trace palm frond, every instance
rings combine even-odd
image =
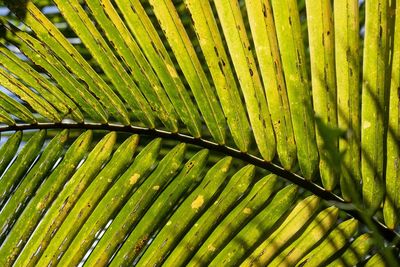
[[[8,12],[0,18],[0,131],[2,135],[0,153],[0,266],[78,266],[130,265],[149,266],[234,266],[238,265],[301,266],[393,265],[400,260],[399,225],[400,199],[399,188],[399,97],[400,5],[390,0],[369,0],[363,5],[356,0],[318,1],[276,0],[184,0],[180,1],[164,0],[66,0],[4,1],[0,9]]]

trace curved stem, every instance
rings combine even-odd
[[[18,124],[0,127],[0,132],[29,130],[40,129],[72,129],[101,130],[116,131],[164,138],[178,141],[194,145],[224,154],[269,171],[311,192],[322,199],[332,202],[354,218],[367,224],[365,217],[354,205],[347,203],[340,197],[333,193],[326,190],[320,186],[308,180],[297,174],[291,172],[274,163],[266,161],[258,157],[240,151],[231,147],[220,145],[211,141],[199,138],[195,138],[189,135],[178,133],[174,133],[162,130],[133,126],[126,126],[118,124],[77,123],[68,123],[63,122],[59,123]],[[388,241],[394,243],[400,250],[400,236],[394,231],[389,229],[374,218],[371,219],[374,226],[382,235]]]

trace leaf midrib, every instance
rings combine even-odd
[[[362,210],[357,209],[354,204],[346,202],[340,197],[333,193],[295,173],[293,173],[272,162],[268,162],[263,159],[251,154],[244,153],[234,148],[224,145],[220,145],[212,141],[200,138],[196,138],[187,134],[175,133],[159,129],[153,129],[137,126],[129,125],[125,126],[121,124],[110,123],[104,124],[83,122],[85,123],[68,123],[64,122],[56,123],[48,123],[24,124],[20,124],[5,126],[0,126],[0,133],[12,131],[16,131],[50,129],[69,129],[92,130],[100,130],[121,132],[133,134],[145,135],[155,138],[160,137],[166,139],[173,140],[193,145],[226,155],[243,161],[275,174],[297,185],[324,200],[338,207],[349,215],[363,223],[368,225],[372,223],[374,227],[387,241],[392,243],[400,250],[400,234],[395,231],[388,228],[375,218],[366,218]]]

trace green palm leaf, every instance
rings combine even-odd
[[[0,97],[0,266],[161,266],[352,266],[362,264],[369,266],[396,266],[400,262],[399,205],[399,61],[400,5],[390,0],[368,0],[361,6],[357,0],[324,1],[278,0],[142,0],[23,0],[13,1],[2,0],[0,6]]]

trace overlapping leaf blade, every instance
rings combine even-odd
[[[379,230],[396,238],[396,233],[358,214],[365,206],[374,220],[384,221],[390,229],[397,229],[399,208],[398,180],[399,136],[398,60],[399,6],[388,0],[368,0],[365,7],[354,0],[332,1],[260,0],[198,1],[78,0],[56,1],[52,15],[44,7],[50,1],[4,1],[19,18],[7,15],[0,20],[2,27],[0,42],[0,132],[11,130],[65,128],[116,130],[144,133],[181,140],[214,149],[275,170],[288,178],[296,176],[299,184],[307,185],[320,196],[344,203],[336,193],[352,204],[342,206],[366,224],[360,227],[354,218],[339,224],[336,220],[337,209],[332,207],[321,212],[321,206],[314,203],[312,210],[303,209],[303,226],[292,218],[297,211],[293,203],[308,203],[303,192],[296,196],[293,185],[282,189],[270,175],[253,185],[252,166],[239,170],[236,161],[228,174],[227,168],[210,164],[223,158],[213,151],[206,165],[206,151],[201,151],[188,161],[182,143],[173,149],[171,143],[159,152],[161,140],[157,139],[134,156],[138,136],[131,136],[125,143],[113,133],[91,144],[96,147],[85,160],[92,136],[88,131],[71,144],[63,130],[48,144],[53,131],[36,131],[26,144],[27,130],[18,153],[21,131],[12,136],[0,149],[0,172],[1,203],[0,262],[7,267],[15,262],[17,266],[49,265],[108,264],[204,265],[238,264],[249,265],[257,263],[277,265],[356,264],[375,254],[367,264],[384,263],[390,253],[371,241],[377,236],[364,234],[366,225],[371,231]],[[212,188],[194,189],[201,178],[217,183]],[[269,165],[271,161],[301,175],[304,179]],[[232,180],[247,186],[232,189]],[[365,33],[360,31],[359,22],[363,23],[365,10]],[[216,182],[209,178],[215,174],[221,179]],[[226,146],[235,145],[243,154]],[[171,236],[171,223],[174,227],[175,238]],[[362,67],[360,44],[364,50]],[[175,225],[182,216],[183,225]],[[262,155],[266,162],[253,156]],[[199,149],[190,147],[191,154]],[[231,206],[239,200],[237,208]]]

